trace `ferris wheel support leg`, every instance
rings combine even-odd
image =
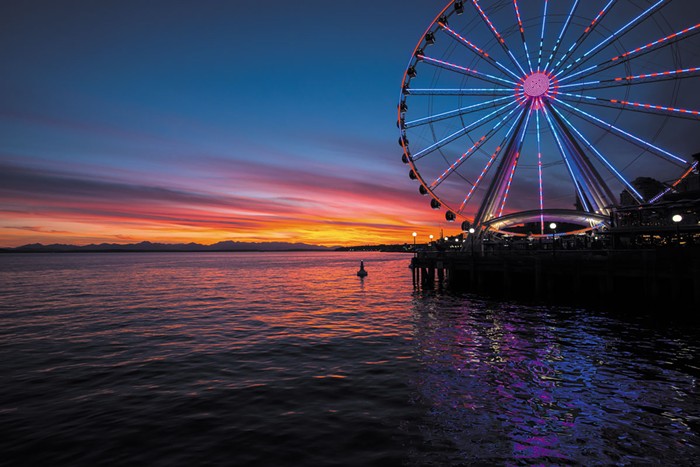
[[[520,116],[515,132],[513,132],[506,146],[505,155],[498,166],[496,174],[490,184],[485,197],[475,217],[475,225],[482,225],[489,217],[493,217],[494,209],[505,188],[506,178],[509,174],[508,169],[512,164],[516,156],[518,141],[521,131],[526,119],[526,115],[529,113],[529,109]]]
[[[616,204],[615,197],[612,192],[593,165],[581,146],[577,142],[567,126],[552,109],[551,105],[547,104],[551,112],[553,118],[559,128],[560,133],[564,138],[566,145],[570,147],[572,156],[574,161],[583,175],[589,192],[597,205],[596,211],[607,215],[609,207]]]
[[[570,123],[566,118],[555,106],[551,106],[554,113],[567,124],[569,129],[573,130],[576,134],[581,142],[587,146],[610,171],[620,182],[626,186],[628,191],[639,204],[645,203],[643,197],[637,190],[621,173],[577,128]]]

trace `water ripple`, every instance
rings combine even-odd
[[[700,444],[698,328],[676,328],[589,310],[526,306],[446,293],[413,291],[406,255],[370,253],[3,255],[0,271],[0,417],[5,435],[0,440],[4,463],[28,465],[416,465],[694,465]],[[362,280],[354,275],[362,258],[370,275]]]

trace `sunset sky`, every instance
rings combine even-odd
[[[330,245],[412,241],[411,232],[416,230],[424,237],[446,226],[440,214],[430,210],[401,163],[395,118],[401,78],[413,46],[444,2],[369,0],[347,2],[131,1],[4,2],[0,8],[0,59],[3,63],[0,89],[0,247],[35,243],[73,243],[154,241],[211,243],[222,240],[303,242]]]
[[[402,164],[395,117],[403,75],[416,44],[447,0],[266,1],[195,0],[68,0],[60,1],[2,2],[0,15],[0,248],[39,243],[163,242],[274,241],[301,242],[330,246],[412,242],[415,230],[423,243],[430,235],[459,233],[459,222],[447,224],[444,211],[430,210],[428,197],[418,195],[418,183],[408,179],[409,166]],[[579,100],[580,105],[675,154],[686,156],[698,152],[697,116],[679,115],[679,108],[645,112],[619,99],[698,110],[698,69],[700,53],[697,18],[686,18],[688,2],[665,2],[664,13],[622,39],[612,32],[650,6],[650,0],[620,3],[596,31],[597,40],[617,39],[599,50],[602,60],[692,26],[680,60],[671,47],[625,63],[625,72],[639,81],[672,70],[677,80],[615,88]],[[553,136],[543,131],[544,162],[522,163],[523,181],[515,180],[506,211],[504,198],[499,214],[528,209],[525,195],[543,200],[541,172],[538,194],[535,167],[545,166],[545,190],[554,206],[572,209],[577,194],[561,187],[573,184]],[[651,149],[628,135],[625,144],[603,124],[575,122],[626,176],[651,175],[670,181]],[[574,18],[564,41],[571,44],[606,1],[586,2],[571,16],[569,2],[551,2],[549,48],[555,47],[556,28]],[[494,36],[473,8],[469,10],[482,28],[469,27],[470,38],[498,53]],[[541,0],[520,2],[531,37],[537,37]],[[517,26],[511,2],[486,2],[512,34]],[[536,155],[534,130],[525,123],[518,154]],[[466,177],[454,176],[439,187],[464,199]],[[451,162],[443,155],[425,163],[425,173],[439,175]],[[475,163],[469,177],[475,180],[483,162],[475,156],[455,172]],[[439,138],[432,126],[421,127],[428,145]],[[418,74],[430,87],[439,74]],[[572,120],[578,117],[570,104],[566,111]],[[461,153],[466,147],[460,138],[454,141]],[[511,189],[515,165],[505,193]],[[605,183],[616,178],[608,172]]]

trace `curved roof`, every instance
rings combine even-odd
[[[485,221],[481,224],[486,228],[501,230],[517,224],[529,222],[539,222],[543,216],[545,222],[550,222],[555,221],[577,224],[591,228],[603,225],[609,225],[610,221],[609,216],[601,214],[591,213],[576,210],[558,209],[548,209],[544,210],[531,210],[514,213]]]

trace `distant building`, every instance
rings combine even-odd
[[[615,211],[611,233],[616,237],[618,246],[631,246],[643,244],[696,243],[700,240],[700,175],[697,170],[689,175],[653,204],[638,204],[626,189],[620,195],[620,207]],[[650,177],[639,177],[631,183],[640,193],[647,200],[670,187]],[[700,154],[692,156],[697,160]]]
[[[650,177],[639,177],[631,182],[631,184],[645,200],[651,199],[666,188],[662,182]],[[626,188],[620,195],[620,206],[634,206],[638,205],[634,198]]]

